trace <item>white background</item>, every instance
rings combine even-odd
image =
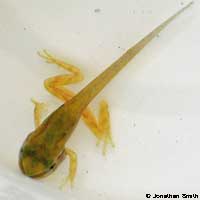
[[[107,156],[102,156],[100,147],[96,147],[96,139],[81,121],[67,145],[77,152],[79,160],[78,170],[75,182],[75,187],[71,190],[68,185],[64,191],[59,191],[58,187],[63,177],[67,175],[68,167],[68,160],[63,163],[54,174],[44,179],[36,181],[30,180],[22,175],[18,168],[18,151],[24,139],[33,128],[33,106],[30,101],[31,97],[48,103],[50,112],[61,103],[46,92],[43,87],[43,80],[51,76],[64,73],[64,71],[46,63],[35,52],[45,48],[57,56],[81,68],[85,76],[85,81],[71,88],[78,91],[123,53],[128,48],[137,42],[154,28],[186,4],[187,0],[108,0],[62,0],[58,1],[48,0],[23,0],[19,1],[11,0],[0,0],[0,89],[1,93],[0,108],[0,164],[2,169],[0,175],[0,198],[6,200],[5,193],[9,193],[9,183],[22,188],[26,185],[26,192],[32,195],[37,190],[36,199],[44,199],[40,194],[47,190],[52,191],[43,194],[48,199],[53,196],[62,195],[71,199],[120,199],[145,199],[145,193],[157,194],[172,193],[176,194],[198,192],[200,185],[200,125],[200,33],[200,17],[199,13],[200,2],[196,0],[194,5],[175,20],[138,55],[103,91],[91,104],[96,112],[98,108],[98,102],[102,99],[107,99],[110,107],[113,137],[116,145],[115,149],[109,148]]]

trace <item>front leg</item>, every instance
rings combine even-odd
[[[63,188],[68,181],[70,182],[71,186],[72,187],[73,187],[74,179],[76,174],[77,168],[77,157],[76,153],[72,150],[68,148],[65,148],[65,152],[66,156],[69,156],[69,170],[68,175],[65,179],[64,177],[62,184],[61,183],[60,188]]]
[[[35,105],[34,110],[34,120],[35,128],[37,128],[41,123],[41,119],[42,113],[45,108],[46,104],[45,106],[45,103],[43,103],[39,102],[32,98],[31,100],[34,105]]]

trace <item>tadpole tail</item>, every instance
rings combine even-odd
[[[125,52],[122,56],[113,63],[104,71],[92,81],[75,96],[71,99],[71,103],[76,111],[78,108],[77,112],[79,111],[80,112],[84,110],[85,108],[90,102],[107,84],[118,72],[126,66],[128,62],[132,59],[159,33],[172,21],[185,10],[193,4],[193,2],[190,2],[190,3],[176,13],[165,21],[142,39],[132,47]]]

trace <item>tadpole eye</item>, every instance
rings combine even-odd
[[[55,165],[54,163],[53,165],[51,165],[49,169],[51,170],[54,169]]]

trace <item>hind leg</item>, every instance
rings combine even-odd
[[[83,120],[91,131],[91,133],[93,133],[97,139],[97,145],[99,145],[102,141],[103,145],[103,155],[105,155],[107,150],[107,146],[110,145],[113,147],[114,147],[114,143],[112,139],[111,129],[110,124],[110,117],[108,107],[108,105],[106,101],[101,101],[99,105],[99,110],[98,119],[97,119],[88,107],[83,113]]]
[[[71,99],[74,95],[74,92],[73,92],[65,87],[67,85],[77,83],[83,80],[83,75],[80,70],[76,67],[61,60],[52,55],[45,50],[42,52],[37,54],[41,55],[39,56],[46,60],[46,62],[53,64],[55,64],[58,66],[71,73],[60,75],[59,75],[52,77],[49,78],[44,81],[44,86],[47,90],[50,93],[58,98],[63,101],[67,101]]]
[[[67,101],[71,99],[75,94],[70,90],[65,87],[67,85],[79,82],[83,80],[83,76],[80,70],[76,67],[65,62],[61,60],[60,60],[47,52],[48,51],[44,51],[38,54],[43,58],[49,63],[55,64],[60,67],[70,72],[70,74],[68,74],[60,75],[48,78],[44,83],[45,88],[53,95],[63,101]],[[106,152],[107,145],[110,144],[114,147],[114,145],[112,139],[110,127],[110,120],[108,108],[106,101],[101,101],[100,104],[99,112],[99,116],[96,118],[91,109],[87,108],[83,111],[82,118],[86,125],[97,138],[98,140],[98,145],[102,140],[103,144],[103,154],[107,153]]]

